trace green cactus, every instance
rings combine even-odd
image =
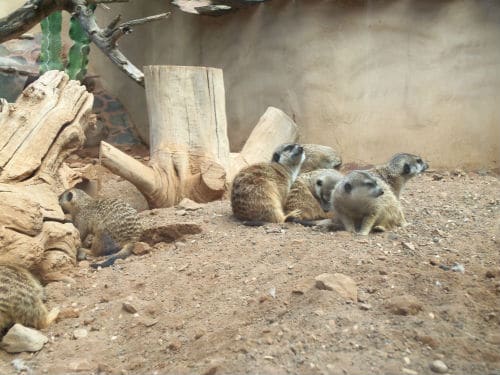
[[[60,10],[53,13],[41,21],[42,36],[40,60],[40,75],[50,70],[63,70],[64,66],[61,57],[61,45],[62,47],[61,37],[62,15]]]
[[[77,17],[71,16],[69,34],[74,43],[70,49],[68,59],[68,63],[65,70],[70,79],[75,79],[81,81],[84,79],[87,71],[88,57],[90,50],[90,39],[82,27]],[[92,5],[88,8],[94,11],[96,6]]]

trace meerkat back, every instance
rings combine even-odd
[[[58,315],[58,309],[53,309],[49,314],[43,302],[44,296],[44,291],[42,286],[36,278],[26,269],[18,265],[4,263],[0,263],[0,333],[2,333],[11,326],[16,323],[31,327],[38,329],[42,329],[48,326]]]

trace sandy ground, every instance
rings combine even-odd
[[[91,270],[87,261],[81,262],[72,275],[76,283],[55,282],[47,286],[48,306],[62,308],[61,320],[43,331],[50,340],[40,352],[13,355],[0,351],[0,374],[18,374],[11,362],[20,358],[31,374],[96,373],[123,374],[431,374],[430,363],[439,359],[447,365],[449,374],[500,374],[500,246],[495,240],[500,204],[500,186],[498,177],[473,173],[429,172],[410,181],[401,197],[410,226],[391,232],[362,237],[343,232],[323,232],[293,224],[245,227],[232,218],[229,201],[212,202],[193,212],[172,208],[153,211],[152,217],[159,222],[181,220],[199,223],[204,231],[173,243],[158,243],[149,253],[119,261],[114,267],[97,271]],[[316,288],[314,278],[323,273],[344,274],[357,284],[345,293]]]

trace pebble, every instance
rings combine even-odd
[[[15,324],[7,333],[3,338],[0,345],[2,349],[3,349],[9,353],[30,352],[35,352],[41,350],[45,343],[48,342],[48,338],[37,330],[26,327],[20,324]]]
[[[405,248],[411,250],[411,251],[415,251],[415,249],[416,249],[414,244],[410,242],[402,242],[403,248]]]
[[[151,247],[148,243],[142,242],[139,242],[135,243],[133,250],[132,249],[133,254],[138,255],[143,255],[148,253],[151,251]]]
[[[75,329],[73,332],[73,338],[76,339],[81,339],[87,337],[88,333],[88,331],[87,330],[83,328],[78,328],[80,329]]]
[[[181,200],[181,202],[177,206],[187,211],[192,211],[200,209],[204,206],[203,205],[192,200],[188,198],[185,198]]]
[[[350,300],[357,301],[357,287],[355,281],[351,278],[343,274],[337,273],[333,274],[326,273],[319,275],[315,278],[316,284],[316,288],[326,290],[335,291],[341,296],[345,298]]]
[[[373,307],[370,304],[366,303],[361,303],[360,305],[359,303],[359,308],[366,311],[371,309]]]
[[[435,360],[430,364],[430,368],[433,372],[440,373],[442,374],[447,372],[448,371],[448,367],[447,366],[443,361],[439,360]]]
[[[168,348],[169,349],[173,351],[177,351],[181,348],[182,344],[179,340],[174,340],[169,343]]]
[[[137,309],[131,304],[127,302],[124,302],[122,305],[122,309],[127,312],[133,314],[137,313]]]

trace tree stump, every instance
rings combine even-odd
[[[95,120],[91,114],[93,97],[78,81],[70,81],[64,72],[49,71],[25,89],[14,105],[3,100],[0,104],[0,128],[2,135],[0,139],[0,260],[12,261],[20,263],[37,273],[46,281],[64,278],[62,270],[76,263],[76,249],[80,243],[79,233],[71,223],[63,223],[65,217],[58,203],[58,196],[68,185],[69,175],[75,181],[74,173],[68,175],[68,169],[63,163],[66,157],[81,147],[85,139],[84,131]]]
[[[230,154],[225,109],[225,97],[222,70],[214,68],[174,66],[145,66],[146,93],[150,126],[150,162],[148,167],[103,141],[100,149],[103,165],[115,173],[132,182],[146,198],[151,208],[168,207],[176,204],[186,197],[197,202],[208,202],[221,198],[238,170],[249,163],[270,160],[273,150],[281,143],[296,141],[297,135],[297,128],[293,121],[280,110],[270,107],[250,137],[242,152],[242,156]]]

